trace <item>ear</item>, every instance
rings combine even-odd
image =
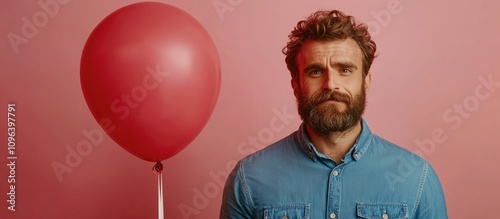
[[[371,79],[371,74],[370,72],[365,76],[364,80],[365,84],[364,82],[364,88],[366,93],[368,93],[369,89],[370,91]]]
[[[296,80],[292,78],[291,81],[291,85],[293,89],[295,97],[298,98],[299,98],[300,92],[300,88],[298,87],[300,87],[297,80]]]

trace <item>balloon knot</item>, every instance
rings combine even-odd
[[[162,169],[163,171],[163,166],[161,162],[159,161],[153,166],[152,170],[154,170],[152,171],[158,174],[161,174]]]

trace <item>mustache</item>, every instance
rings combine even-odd
[[[342,93],[338,91],[334,91],[328,92],[329,91],[325,91],[320,93],[312,99],[314,104],[319,104],[323,102],[332,100],[333,101],[342,102],[348,104],[350,104],[351,100],[349,96],[349,95]]]

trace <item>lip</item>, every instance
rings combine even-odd
[[[346,104],[344,102],[333,100],[326,100],[328,101],[324,101],[319,104],[341,104],[339,103]]]
[[[342,103],[344,102],[333,100],[328,100],[326,101],[322,102],[324,103]]]

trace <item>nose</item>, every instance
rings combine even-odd
[[[324,81],[324,86],[323,86],[325,90],[329,90],[331,91],[335,90],[339,90],[339,81],[335,74],[332,70],[328,70],[327,74],[325,74]]]

